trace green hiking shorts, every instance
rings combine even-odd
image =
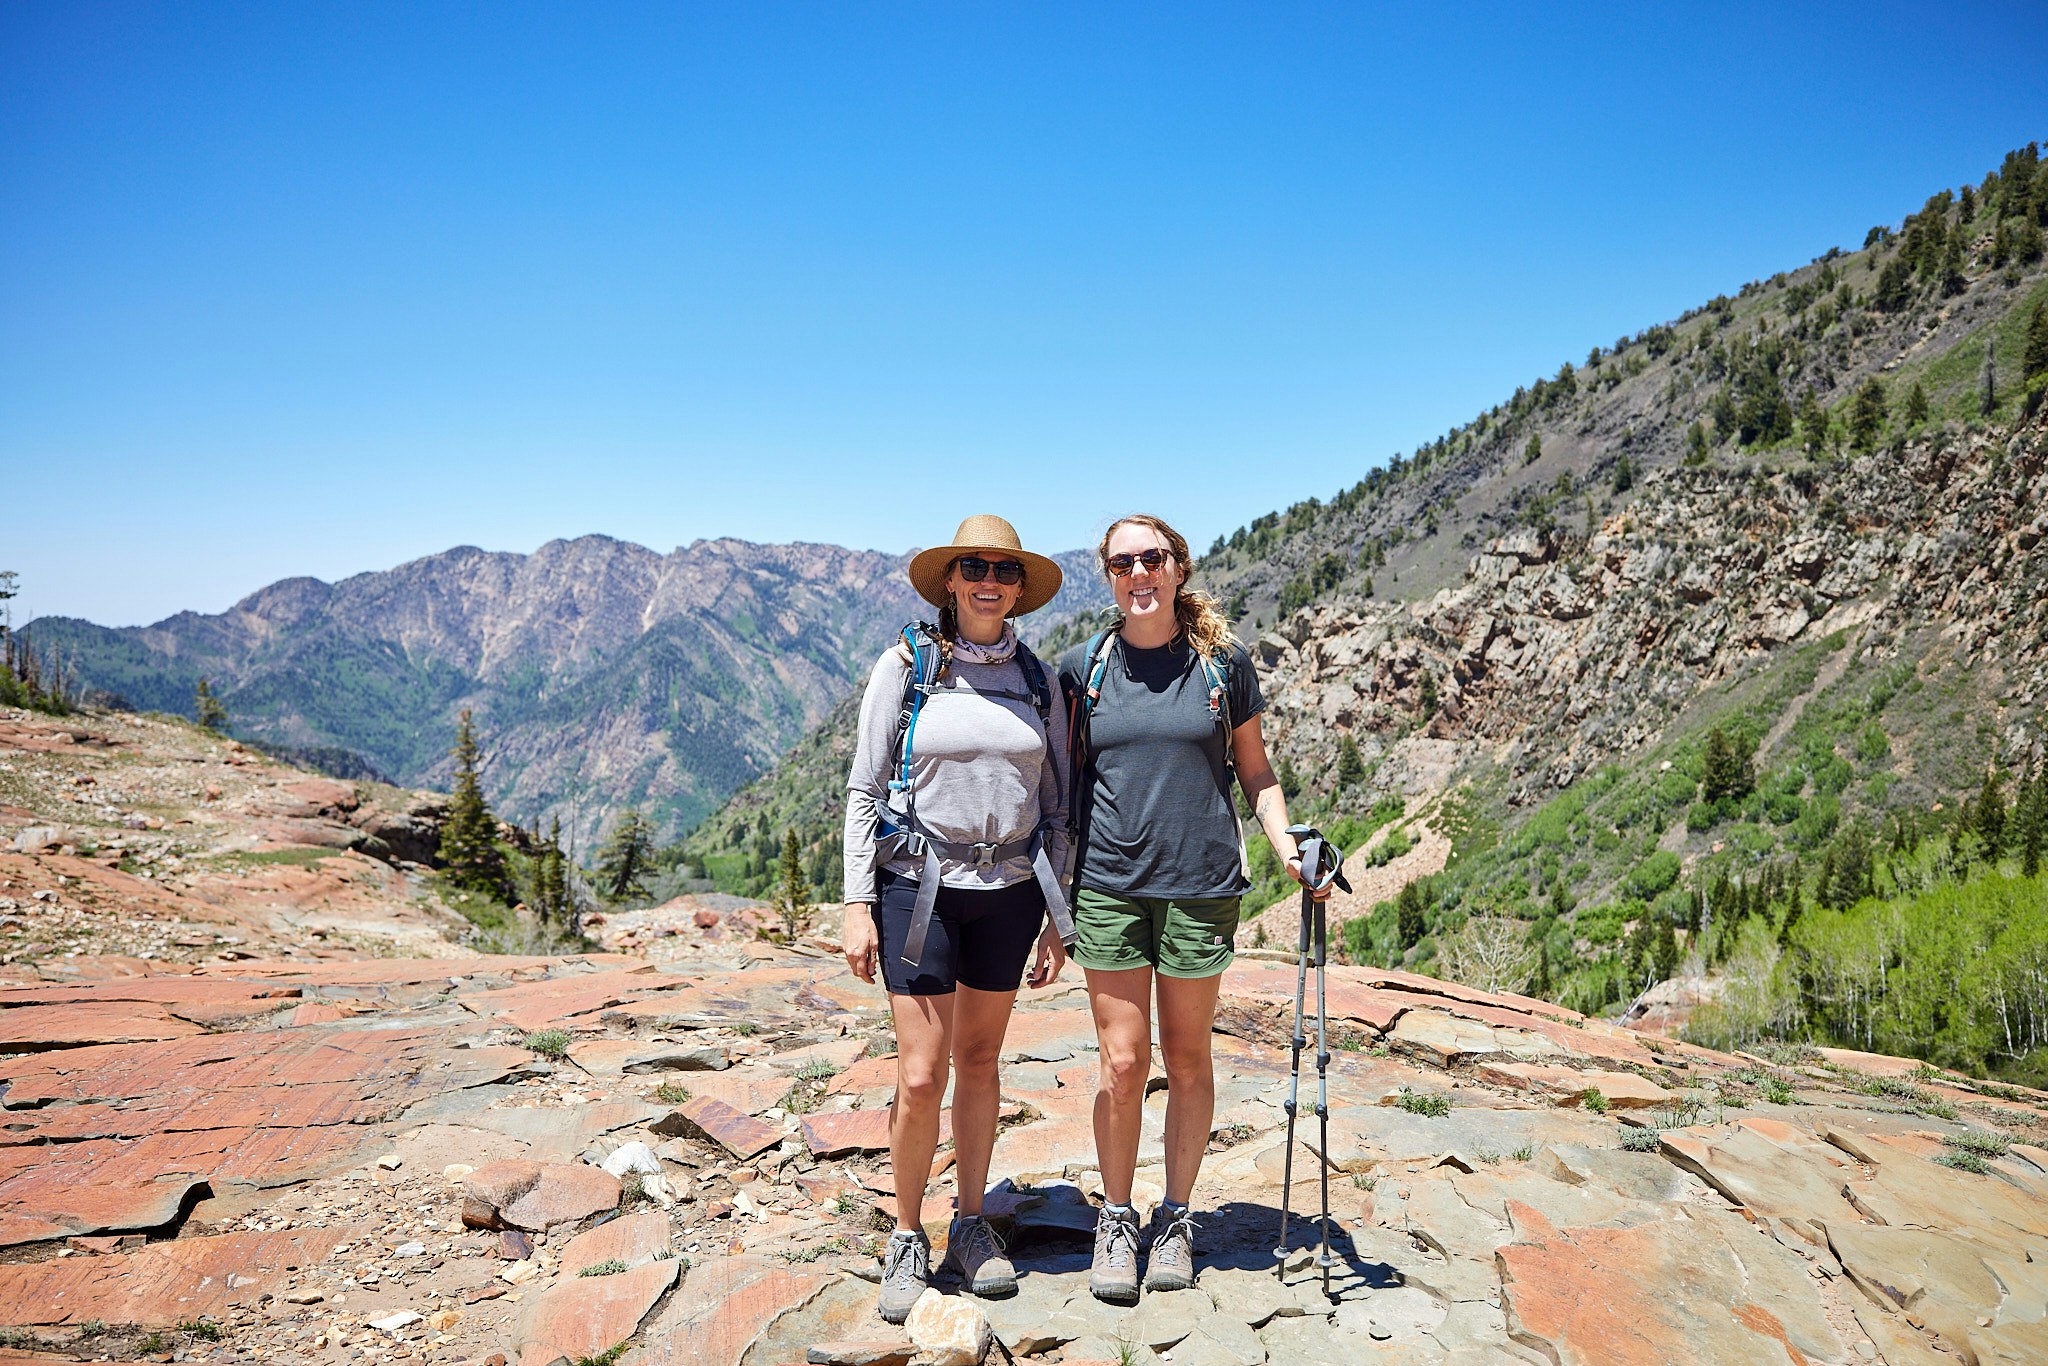
[[[1234,938],[1239,918],[1240,897],[1174,898],[1130,897],[1083,888],[1077,891],[1073,908],[1078,940],[1071,957],[1083,967],[1111,971],[1150,967],[1164,975],[1179,978],[1205,978],[1222,974],[1234,959]]]

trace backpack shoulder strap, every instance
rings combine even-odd
[[[906,625],[899,634],[911,652],[912,666],[906,676],[900,705],[897,732],[897,776],[890,784],[892,789],[908,791],[910,783],[915,724],[924,701],[935,684],[942,659],[938,634],[935,627],[919,622]]]
[[[1049,725],[1052,708],[1052,694],[1047,674],[1042,663],[1028,647],[1019,639],[1016,649],[1016,659],[1043,729]]]

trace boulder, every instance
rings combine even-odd
[[[904,1326],[929,1366],[978,1366],[993,1345],[993,1330],[986,1316],[969,1300],[944,1295],[935,1288],[928,1288],[916,1302]]]
[[[548,1163],[515,1160],[487,1163],[464,1177],[465,1199],[461,1221],[470,1227],[490,1229],[510,1227],[540,1231],[559,1224],[576,1222],[600,1212],[616,1208],[623,1192],[619,1179],[602,1170],[578,1164]]]

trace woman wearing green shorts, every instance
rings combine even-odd
[[[1188,1205],[1213,1121],[1215,1087],[1210,1041],[1222,973],[1232,960],[1240,897],[1247,890],[1240,830],[1229,784],[1233,770],[1263,828],[1297,880],[1302,876],[1284,800],[1265,748],[1259,719],[1265,704],[1249,657],[1210,596],[1188,589],[1189,557],[1186,540],[1159,518],[1135,514],[1110,526],[1098,554],[1122,617],[1115,630],[1070,652],[1060,667],[1083,765],[1077,776],[1078,847],[1074,915],[1078,941],[1071,957],[1084,967],[1100,1051],[1094,1127],[1106,1203],[1098,1221],[1090,1289],[1101,1299],[1129,1303],[1139,1292],[1140,1231],[1131,1196],[1150,1061],[1154,994],[1167,1081],[1165,1201],[1154,1214],[1144,1285],[1152,1290],[1180,1289],[1194,1284],[1194,1222]]]

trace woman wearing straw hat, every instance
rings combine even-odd
[[[1132,1192],[1151,1057],[1155,991],[1159,1045],[1167,1077],[1164,1199],[1154,1214],[1144,1286],[1161,1292],[1194,1285],[1194,1222],[1188,1206],[1213,1121],[1214,1079],[1210,1042],[1222,974],[1232,960],[1241,894],[1247,890],[1241,832],[1231,793],[1232,775],[1296,880],[1303,878],[1284,798],[1264,745],[1260,717],[1265,705],[1251,662],[1211,597],[1187,587],[1192,565],[1186,540],[1161,518],[1133,514],[1110,525],[1097,553],[1120,613],[1117,625],[1067,654],[1060,668],[1082,757],[1074,777],[1079,850],[1075,878],[1076,961],[1084,968],[1099,1044],[1099,1075],[1094,1124],[1105,1204],[1099,1215],[1089,1289],[1099,1298],[1124,1303],[1138,1298],[1139,1227]]]
[[[934,1154],[951,1060],[958,1200],[944,1262],[975,1295],[1014,1292],[1016,1275],[981,1210],[998,1115],[997,1059],[1021,980],[1042,988],[1058,978],[1073,931],[1060,881],[1067,867],[1064,707],[1057,705],[1057,684],[1020,641],[1010,619],[1042,608],[1058,591],[1062,573],[1052,560],[1024,550],[1012,525],[983,514],[962,522],[951,544],[921,551],[909,564],[909,578],[919,594],[939,608],[936,632],[913,629],[874,666],[863,701],[845,825],[844,949],[852,971],[871,983],[879,969],[889,993],[898,1047],[897,1082],[890,1123],[898,1222],[887,1248],[878,1308],[886,1321],[901,1323],[930,1280],[930,1246],[922,1230],[922,1201]]]

